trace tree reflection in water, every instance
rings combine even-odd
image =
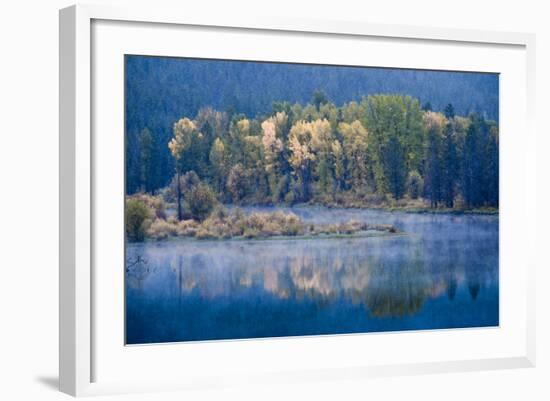
[[[427,263],[421,245],[405,246],[406,251],[398,253],[392,258],[374,248],[374,252],[353,252],[355,244],[352,240],[347,244],[328,242],[323,246],[313,246],[304,241],[296,246],[285,244],[285,253],[274,241],[257,245],[259,254],[270,255],[263,258],[252,257],[247,247],[238,246],[221,261],[214,255],[194,251],[169,255],[158,254],[147,256],[156,260],[157,264],[171,266],[172,279],[177,285],[178,296],[182,297],[195,291],[203,298],[211,300],[242,294],[247,289],[262,290],[279,298],[297,301],[307,299],[323,305],[337,299],[345,299],[356,305],[361,303],[369,314],[377,318],[407,316],[419,311],[427,298],[436,297],[443,293],[452,301],[455,297],[461,276],[465,276],[472,299],[476,298],[481,288],[479,275],[473,268],[458,274],[463,268],[456,263],[446,265],[443,275],[437,272],[442,268],[435,263]],[[139,289],[149,274],[145,257],[138,255],[139,264],[128,271],[129,285]],[[361,241],[359,246],[368,247],[367,241]]]
[[[398,220],[388,220],[388,215],[384,215],[384,222],[401,225],[410,235],[382,238],[354,238],[332,240],[206,241],[171,241],[155,243],[131,244],[127,249],[127,319],[131,343],[183,340],[361,332],[373,331],[498,325],[498,226],[492,220],[431,216],[396,215]],[[351,211],[340,211],[346,219]]]

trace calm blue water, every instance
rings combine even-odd
[[[498,235],[498,216],[421,215],[364,210],[327,209],[319,207],[298,207],[291,210],[309,222],[320,223],[346,221],[352,218],[373,223],[393,224],[409,234],[405,236],[342,239],[243,241],[198,241],[185,239],[155,243],[127,244],[126,294],[127,344],[206,340],[429,329],[495,326],[499,324]]]

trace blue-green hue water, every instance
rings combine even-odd
[[[499,325],[498,216],[466,216],[393,213],[369,210],[329,209],[318,207],[299,207],[290,209],[310,223],[346,222],[351,218],[377,224],[392,224],[405,231],[408,235],[387,237],[331,239],[249,241],[238,240],[202,241],[183,239],[154,243],[127,244],[126,276],[126,331],[128,344],[268,337],[493,326]]]

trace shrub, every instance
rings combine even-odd
[[[212,216],[219,220],[225,220],[228,216],[228,212],[226,208],[221,205],[217,205],[214,209],[212,213]]]
[[[180,181],[181,181],[180,185],[182,186],[182,191],[183,193],[187,193],[196,187],[201,182],[199,176],[194,172],[196,171],[189,171],[181,176]]]
[[[260,233],[262,237],[277,236],[281,235],[282,233],[280,224],[277,223],[279,222],[273,221],[266,221],[262,228],[261,229]]]
[[[149,208],[154,216],[158,218],[165,219],[166,217],[165,207],[165,203],[161,196],[156,196],[145,193],[140,192],[140,193],[135,194],[128,198],[136,199],[143,203]]]
[[[126,200],[125,221],[125,227],[128,240],[137,242],[142,241],[145,239],[146,232],[150,223],[150,208],[144,203],[138,199],[134,198]]]
[[[410,172],[408,178],[407,184],[408,190],[409,195],[411,199],[416,199],[420,196],[424,183],[422,178],[420,174],[416,170]]]
[[[181,221],[176,223],[177,225],[177,235],[181,236],[185,236],[192,237],[196,235],[199,227],[199,224],[194,220],[190,219],[188,220],[183,220]]]
[[[234,203],[239,203],[242,198],[246,195],[247,182],[247,178],[246,173],[242,165],[239,163],[232,167],[228,176],[227,181],[227,188],[232,195],[232,199]]]
[[[194,187],[187,193],[186,200],[188,208],[192,218],[201,221],[207,218],[217,204],[217,200],[213,191],[205,184],[200,183]]]
[[[179,184],[181,193],[185,196],[195,187],[200,183],[200,179],[194,171],[190,171],[186,173],[179,176]],[[171,180],[167,188],[161,192],[163,197],[166,202],[174,203],[177,202],[178,184],[178,175],[176,174]]]
[[[243,236],[248,239],[256,238],[259,237],[259,231],[256,229],[251,227],[244,230]]]
[[[295,194],[294,190],[290,190],[285,196],[284,199],[285,203],[292,205],[296,202],[297,198],[296,194]]]
[[[364,196],[364,199],[365,203],[375,206],[379,206],[385,204],[388,200],[387,196],[384,194],[380,194],[377,193],[373,194],[368,194]]]
[[[202,227],[199,227],[198,231],[196,233],[196,238],[199,239],[211,239],[216,237],[206,229]]]
[[[147,235],[151,238],[156,240],[160,240],[168,238],[170,236],[176,236],[178,233],[177,226],[175,223],[171,222],[161,219],[156,219],[150,226],[147,231]]]
[[[261,229],[264,225],[266,221],[265,218],[265,214],[259,213],[251,213],[248,217],[248,221],[247,226],[257,230]]]
[[[276,182],[275,188],[274,188],[272,196],[272,202],[277,203],[285,199],[286,195],[287,195],[289,190],[290,182],[288,175],[282,175]]]
[[[211,215],[210,217],[205,220],[201,223],[200,228],[204,230],[209,233],[213,237],[218,238],[222,238],[227,236],[228,228],[224,221],[217,218]]]
[[[283,234],[287,235],[291,235],[293,236],[304,233],[305,229],[302,221],[299,217],[292,213],[284,215]]]

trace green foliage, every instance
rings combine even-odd
[[[410,172],[408,177],[407,184],[408,193],[411,199],[416,199],[421,196],[424,184],[421,176],[418,171],[415,170]]]
[[[345,188],[352,188],[357,191],[363,191],[368,185],[369,172],[368,159],[368,132],[357,118],[350,123],[343,122],[338,125],[338,133],[342,136],[343,158],[340,163],[342,163],[343,171],[342,175],[345,181]],[[358,110],[353,111],[353,118],[360,117]],[[356,107],[350,105],[349,107]]]
[[[470,124],[467,131],[463,146],[462,173],[462,190],[465,204],[469,207],[480,207],[485,205],[494,206],[498,205],[498,141],[496,125],[490,124],[481,116],[475,114],[470,117]]]
[[[327,104],[329,101],[327,96],[325,92],[321,90],[317,90],[319,91],[315,91],[312,98],[312,102],[315,107],[319,112],[321,105]]]
[[[202,183],[200,183],[192,188],[186,195],[186,203],[192,218],[196,220],[201,221],[208,217],[217,204],[217,200],[215,194],[210,187]]]
[[[186,116],[194,121],[198,132],[204,135],[204,141],[194,140],[194,149],[207,149],[201,153],[185,152],[183,173],[194,169],[202,180],[210,180],[210,171],[201,169],[208,165],[208,153],[214,139],[219,136],[227,148],[229,124],[234,114],[240,113],[261,123],[267,117],[283,110],[288,116],[288,125],[281,139],[285,139],[291,126],[303,117],[294,110],[313,109],[316,118],[326,118],[333,124],[332,117],[318,110],[314,104],[307,106],[314,89],[324,90],[328,99],[329,115],[336,109],[337,122],[364,121],[360,104],[362,96],[381,93],[406,94],[430,103],[432,111],[443,111],[446,104],[452,101],[456,114],[464,116],[475,111],[491,119],[498,119],[498,74],[478,74],[436,71],[416,71],[403,69],[345,68],[337,66],[291,65],[283,63],[256,63],[220,60],[196,60],[165,57],[129,56],[125,58],[126,116],[125,120],[127,153],[126,174],[127,194],[142,191],[139,135],[146,126],[154,137],[153,192],[165,186],[174,174],[175,161],[166,145],[173,135],[173,123]],[[346,110],[342,105],[353,103],[357,105]],[[360,112],[346,113],[355,109]],[[230,162],[228,169],[236,163]]]
[[[241,164],[237,164],[231,168],[227,181],[227,190],[231,193],[233,202],[238,203],[243,199],[247,192],[247,176],[243,167]]]
[[[166,218],[166,210],[165,212],[166,207],[164,199],[160,196],[155,196],[145,193],[138,193],[131,196],[131,199],[137,200],[142,203],[148,207],[150,211],[150,216],[158,218]]]
[[[141,132],[139,137],[140,153],[140,185],[143,191],[148,192],[152,192],[154,188],[154,139],[149,129],[145,127]]]
[[[282,201],[286,201],[285,197],[290,194],[289,190],[290,182],[290,178],[288,175],[284,175],[280,177],[279,176],[276,182],[275,189],[272,193],[273,193],[272,198],[272,202],[277,203]],[[291,203],[293,202],[288,202]]]
[[[422,112],[419,101],[409,96],[387,95],[373,95],[368,97],[362,102],[365,112],[363,119],[369,134],[369,148],[374,172],[376,179],[376,186],[379,193],[390,192],[397,200],[404,195],[406,179],[410,170],[420,170],[422,159]]]
[[[218,193],[222,193],[225,188],[225,177],[227,173],[227,166],[225,148],[224,144],[220,138],[216,138],[212,145],[209,156],[210,163],[212,168],[212,180]]]
[[[425,166],[424,189],[425,195],[430,201],[432,208],[437,207],[439,202],[441,201],[441,172],[442,172],[440,155],[441,151],[441,138],[437,133],[432,131],[428,135],[428,140],[426,160]]]
[[[358,102],[353,101],[338,107],[320,92],[314,94],[311,104],[272,103],[272,113],[251,118],[233,111],[231,115],[203,107],[194,119],[183,117],[175,122],[169,146],[176,173],[167,190],[162,191],[167,201],[178,204],[178,220],[186,219],[183,203],[189,204],[188,196],[192,189],[201,182],[213,189],[215,197],[224,203],[251,204],[318,202],[326,204],[371,205],[373,199],[384,199],[381,203],[391,207],[407,204],[412,198],[415,207],[425,199],[431,208],[454,208],[457,203],[461,208],[498,207],[498,124],[475,114],[465,117],[456,115],[454,107],[449,104],[442,113],[433,111],[428,103],[421,107],[419,100],[409,96],[386,94],[371,95]],[[142,149],[143,178],[148,176],[150,155],[147,151],[151,133],[143,129]]]
[[[399,199],[403,196],[405,192],[406,174],[407,172],[405,156],[405,150],[403,145],[397,136],[392,136],[382,150],[381,155],[382,162],[389,190],[395,199]]]
[[[176,171],[176,197],[178,208],[178,219],[182,221],[183,215],[182,203],[183,199],[180,181],[182,173],[196,167],[197,155],[203,155],[203,152],[200,152],[203,139],[203,134],[198,132],[196,124],[188,118],[182,118],[175,123],[173,129],[173,137],[168,144],[171,153],[175,161]]]
[[[447,119],[453,119],[455,116],[455,111],[453,105],[449,103],[445,108],[444,110],[444,114]]]
[[[145,240],[146,231],[150,222],[150,210],[146,204],[138,199],[134,198],[126,200],[125,217],[125,221],[126,235],[129,241],[134,241],[138,242]]]
[[[459,170],[457,150],[454,128],[452,120],[446,124],[445,133],[442,140],[441,157],[441,195],[446,207],[451,208],[454,206],[454,201],[456,194],[456,188],[459,176]]]
[[[299,198],[299,195],[295,189],[291,189],[284,197],[284,202],[290,205],[292,205],[296,203]]]

